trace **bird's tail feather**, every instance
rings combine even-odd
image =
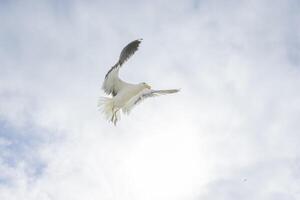
[[[116,125],[117,121],[121,120],[120,119],[119,111],[114,105],[114,103],[113,98],[105,97],[101,97],[98,101],[98,106],[99,110],[101,110],[103,114],[104,114],[106,119],[110,121]]]

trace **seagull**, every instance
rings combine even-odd
[[[119,78],[119,70],[123,65],[138,49],[142,39],[138,39],[131,42],[126,46],[123,49],[116,64],[112,66],[105,76],[105,79],[103,83],[102,88],[107,95],[111,95],[111,97],[101,97],[98,102],[98,106],[105,116],[107,120],[112,122],[115,126],[120,119],[120,110],[122,110],[124,114],[129,114],[133,107],[141,102],[146,98],[151,97],[162,95],[175,93],[179,91],[179,89],[159,90],[153,90],[147,83],[143,82],[138,84],[134,84],[130,83],[124,81]]]

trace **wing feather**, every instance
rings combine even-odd
[[[145,99],[150,97],[154,97],[156,96],[170,94],[175,93],[180,91],[179,89],[161,90],[143,89],[140,93],[135,96],[127,103],[123,109],[123,112],[128,114],[132,109],[134,107],[140,103]]]
[[[134,104],[136,105],[146,98],[153,97],[161,95],[171,94],[174,93],[179,92],[179,89],[175,89],[163,90],[151,90],[151,89],[141,94],[139,98],[137,98]]]
[[[113,66],[111,68],[107,73],[105,76],[105,79],[103,83],[102,87],[106,94],[116,96],[117,94],[127,83],[123,81],[119,78],[119,70],[123,63],[127,60],[137,51],[142,39],[138,39],[140,40],[135,40],[130,43],[126,46],[124,47],[120,54],[118,62]]]
[[[121,65],[129,59],[138,49],[140,42],[141,44],[142,39],[137,39],[139,40],[135,40],[130,43],[125,47],[123,49],[120,54],[118,63]]]

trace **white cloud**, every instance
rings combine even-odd
[[[42,138],[38,145],[28,145],[21,160],[17,160],[15,168],[7,165],[1,152],[0,167],[9,183],[0,181],[0,199],[189,199],[278,199],[299,199],[299,138],[298,134],[300,113],[299,56],[299,6],[296,1],[243,1],[174,1],[171,6],[167,1],[120,2],[72,1],[43,2],[20,2],[2,3],[0,42],[4,48],[0,50],[0,119],[16,129],[19,135],[27,136],[28,140]],[[144,38],[141,48],[125,65],[120,75],[125,79],[134,82],[146,81],[158,88],[181,87],[182,91],[177,95],[163,97],[146,101],[135,109],[131,116],[122,118],[118,128],[107,123],[96,109],[97,98],[103,94],[100,89],[104,75],[117,57],[124,44],[139,37]],[[4,152],[20,153],[8,150],[7,145],[19,139],[8,138],[9,130],[0,133],[0,149]],[[40,176],[35,177],[30,171],[33,161],[43,165]]]

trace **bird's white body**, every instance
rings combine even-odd
[[[125,106],[133,97],[139,94],[142,90],[146,89],[146,86],[145,86],[141,84],[128,84],[114,97],[113,98],[114,104],[117,108],[121,108]]]
[[[124,81],[119,78],[119,70],[122,65],[138,48],[139,44],[142,40],[135,40],[127,45],[122,51],[119,60],[109,71],[105,76],[105,80],[102,87],[107,94],[112,94],[112,98],[104,97],[100,99],[98,104],[101,108],[107,119],[116,124],[120,117],[119,111],[122,110],[124,114],[129,114],[132,108],[140,102],[145,98],[160,95],[168,94],[180,91],[176,89],[170,90],[152,90],[150,86],[146,83],[134,84],[128,83]]]

